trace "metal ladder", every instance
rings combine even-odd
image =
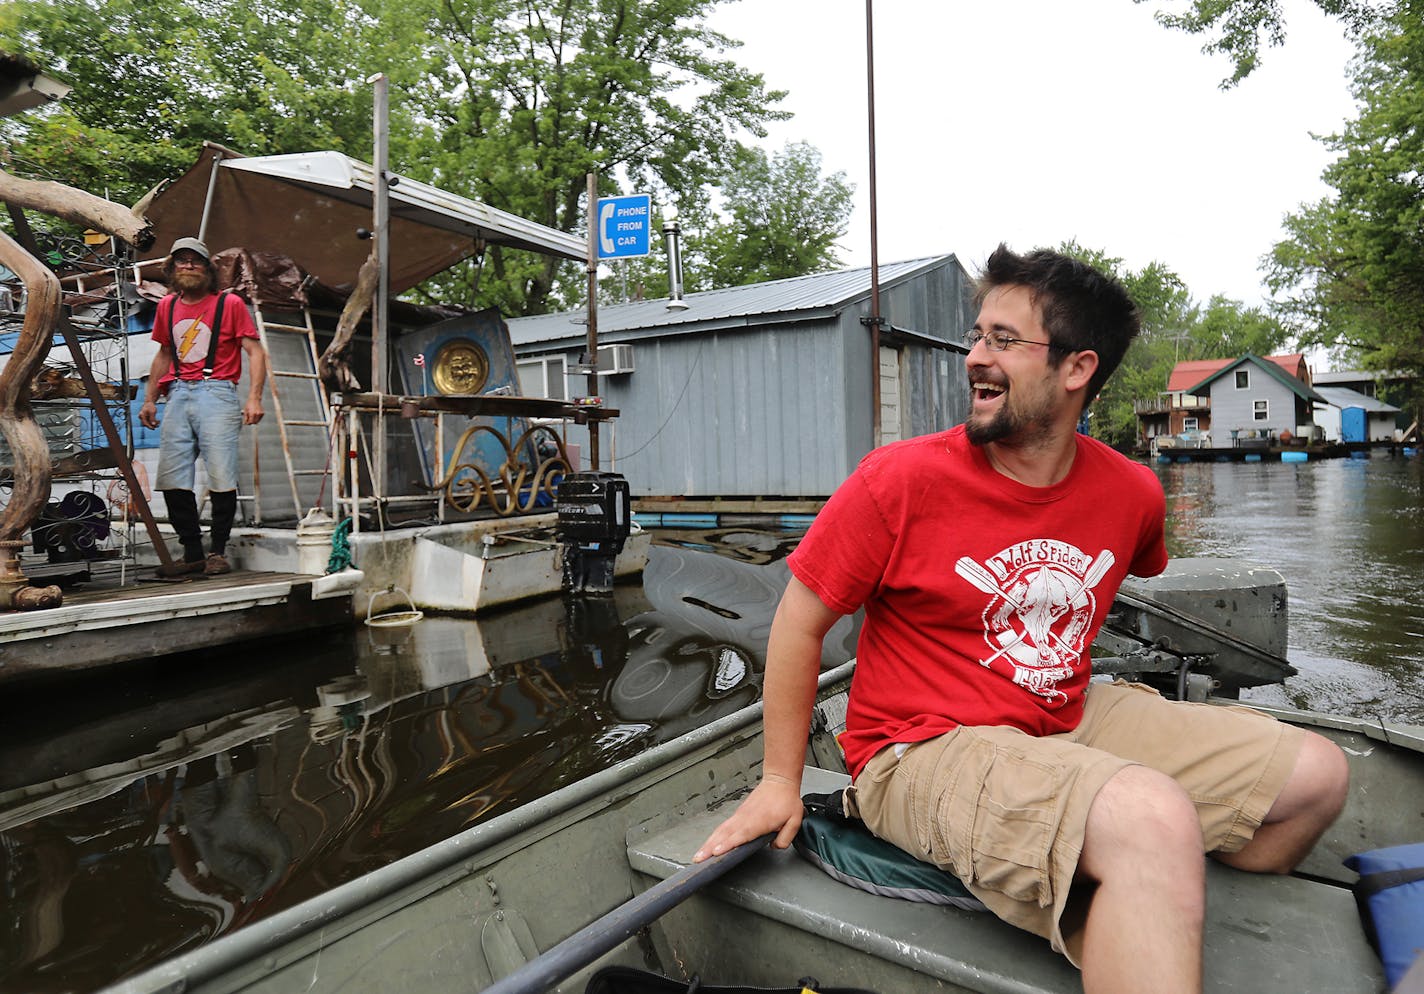
[[[303,503],[298,486],[298,478],[304,476],[320,476],[328,472],[328,468],[302,468],[293,457],[293,438],[290,429],[321,429],[324,449],[330,446],[331,434],[331,412],[327,391],[317,372],[318,356],[310,309],[302,308],[303,325],[294,325],[268,320],[259,301],[254,306],[253,313],[260,340],[268,356],[268,383],[271,390],[275,419],[280,436],[288,482],[297,519],[303,515]],[[312,389],[320,419],[287,418],[284,408],[283,395],[289,391],[301,391],[303,383]],[[301,336],[306,348],[290,349],[280,336]],[[258,524],[261,518],[260,498],[255,505]],[[280,360],[298,359],[295,366]],[[299,395],[292,392],[287,400],[297,400]]]

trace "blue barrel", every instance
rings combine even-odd
[[[1262,461],[1261,453],[1249,453],[1245,455],[1245,461],[1249,463],[1258,463]]]
[[[1301,451],[1284,451],[1281,455],[1282,462],[1293,463],[1301,463],[1308,461],[1308,453]]]

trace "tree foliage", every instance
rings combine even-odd
[[[704,20],[718,0],[590,0],[552,4],[520,0],[401,0],[383,19],[399,31],[402,65],[391,74],[408,98],[402,157],[419,177],[557,229],[582,231],[586,174],[601,176],[600,195],[631,188],[654,193],[666,202],[705,188],[736,162],[741,134],[764,135],[766,122],[787,116],[773,106],[784,94],[767,90],[761,78],[724,55],[739,43],[710,29]],[[486,263],[492,282],[488,301],[508,313],[535,313],[577,297],[576,265],[564,269],[573,290],[559,296],[560,264],[550,258],[491,249]]]
[[[202,141],[213,140],[252,155],[332,147],[361,155],[369,151],[370,101],[354,77],[352,53],[360,51],[364,20],[356,4],[343,0],[301,0],[299,5],[262,0],[13,0],[0,8],[0,47],[26,55],[75,88],[61,106],[0,122],[0,132],[11,149],[12,168],[40,178],[53,179],[123,202],[132,202],[153,185],[191,166]]]
[[[791,143],[772,157],[757,148],[742,150],[723,188],[726,217],[707,230],[695,258],[698,281],[707,288],[740,285],[830,270],[841,264],[835,243],[845,234],[853,204],[853,187],[842,172],[822,175],[820,152],[807,143]]]
[[[765,180],[775,195],[802,196],[796,182],[813,180],[832,195],[820,218],[836,223],[844,178],[821,178],[815,150],[799,149],[769,162],[742,143],[786,115],[760,75],[738,65],[729,54],[740,44],[708,27],[707,17],[723,0],[293,0],[14,0],[0,8],[0,45],[31,58],[75,87],[62,106],[0,123],[12,170],[132,201],[157,182],[189,167],[205,139],[251,155],[329,148],[368,158],[371,150],[370,72],[384,71],[391,80],[391,168],[562,231],[584,231],[586,174],[598,175],[600,196],[635,189],[683,207],[685,215],[716,232],[712,193],[728,177],[750,189]],[[581,265],[491,247],[480,266],[465,265],[435,280],[426,295],[498,307],[508,314],[533,313],[581,300],[584,283]],[[781,272],[824,265],[843,226],[816,231],[803,225],[768,241],[765,264]],[[725,200],[740,210],[742,187],[732,187]],[[771,225],[805,221],[787,215],[765,219]]]
[[[1234,87],[1259,66],[1262,43],[1274,47],[1284,44],[1287,34],[1285,17],[1280,0],[1176,0],[1165,0],[1178,10],[1160,9],[1153,15],[1158,22],[1169,28],[1207,37],[1203,52],[1224,55],[1233,65],[1232,73],[1220,83],[1223,89]],[[1323,13],[1340,20],[1351,34],[1359,35],[1376,22],[1387,5],[1376,0],[1312,0]],[[1133,0],[1140,4],[1156,0]]]
[[[1391,20],[1367,33],[1352,68],[1352,91],[1361,109],[1341,134],[1324,139],[1339,156],[1323,173],[1334,194],[1287,217],[1288,239],[1276,245],[1270,257],[1267,283],[1280,299],[1280,309],[1306,344],[1333,347],[1369,369],[1403,371],[1424,379],[1424,125],[1424,0],[1404,0]],[[1416,418],[1424,406],[1415,396]]]

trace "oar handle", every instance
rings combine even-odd
[[[690,865],[604,915],[484,990],[482,994],[540,994],[618,945],[696,892],[765,847],[775,835],[771,833],[699,863]]]

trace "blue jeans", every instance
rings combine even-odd
[[[175,381],[171,385],[160,428],[159,464],[155,486],[156,490],[195,489],[195,460],[202,456],[207,471],[208,489],[213,492],[235,491],[238,487],[238,440],[243,421],[242,406],[236,382],[211,379],[192,381]]]

